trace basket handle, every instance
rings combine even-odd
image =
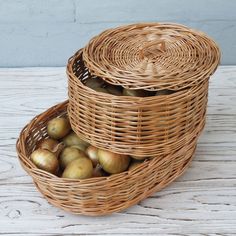
[[[166,49],[166,45],[164,40],[155,40],[147,43],[142,47],[140,51],[140,55],[141,59],[147,58],[152,60],[153,62],[159,53],[164,53]],[[153,47],[154,46],[156,47]]]

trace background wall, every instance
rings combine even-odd
[[[86,44],[91,37],[108,28],[129,23],[145,21],[167,21],[181,23],[194,28],[204,31],[216,40],[220,46],[222,51],[222,64],[236,64],[236,1],[234,0],[120,0],[0,0],[0,67],[42,66],[64,66],[71,55],[78,49]]]

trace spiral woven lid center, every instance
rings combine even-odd
[[[114,29],[110,29],[93,38],[83,50],[83,58],[86,65],[91,73],[101,77],[106,81],[110,83],[132,89],[138,89],[157,90],[164,89],[177,90],[191,86],[191,84],[199,83],[210,76],[215,70],[219,64],[220,56],[219,50],[215,42],[201,32],[195,31],[181,25],[171,24],[165,23],[161,24],[155,23],[148,24],[138,24],[119,27]]]

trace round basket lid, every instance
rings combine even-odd
[[[184,26],[170,23],[149,23],[145,24],[135,24],[107,30],[92,39],[83,50],[83,60],[91,73],[102,78],[109,83],[122,86],[126,88],[133,89],[161,90],[162,89],[179,90],[201,82],[209,77],[216,69],[219,63],[220,57],[219,49],[214,41],[201,32],[190,29]]]

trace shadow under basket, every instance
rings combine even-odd
[[[135,204],[146,198],[155,192],[161,189],[170,183],[182,174],[189,164],[195,151],[197,143],[197,137],[196,133],[189,139],[185,146],[178,150],[165,155],[159,156],[155,158],[147,160],[137,167],[132,170],[113,175],[106,177],[99,177],[82,180],[76,180],[64,179],[39,169],[31,162],[30,155],[35,148],[37,143],[41,140],[47,137],[46,128],[47,123],[51,118],[62,116],[67,113],[68,100],[51,108],[34,118],[29,124],[25,126],[21,133],[16,145],[17,151],[21,165],[33,179],[34,183],[38,189],[51,204],[69,212],[76,214],[90,215],[92,216],[109,214],[114,212],[118,212]]]

